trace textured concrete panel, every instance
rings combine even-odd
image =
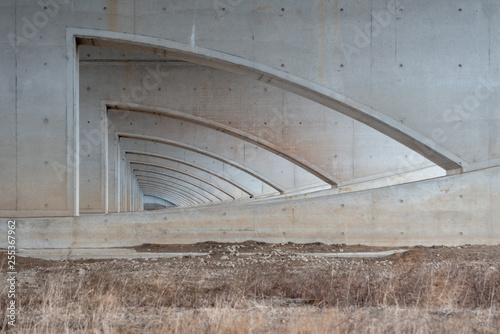
[[[67,210],[67,193],[66,174],[58,173],[53,167],[55,163],[66,166],[66,129],[67,125],[66,110],[66,67],[60,65],[65,63],[65,46],[29,46],[19,46],[19,55],[17,61],[17,160],[18,210]]]
[[[1,123],[2,127],[0,133],[0,215],[3,210],[16,210],[16,196],[17,192],[16,185],[17,166],[16,155],[16,64],[14,49],[8,44],[0,44],[0,73],[2,73],[2,80],[0,80],[0,101],[3,101],[0,105]],[[7,7],[5,13],[1,12],[0,23],[5,18],[5,24],[12,20],[5,17],[13,13]],[[12,25],[7,26],[12,28]]]
[[[19,247],[27,248],[46,247],[97,247],[130,246],[145,243],[189,243],[207,241],[235,242],[249,240],[261,240],[269,242],[304,242],[321,241],[327,243],[363,244],[381,246],[407,246],[419,244],[426,245],[496,244],[500,243],[498,215],[494,215],[499,203],[495,192],[490,191],[498,184],[499,167],[480,171],[402,185],[345,194],[321,196],[309,199],[295,200],[286,199],[212,205],[185,209],[169,209],[156,212],[149,212],[88,216],[71,219],[40,219],[20,220],[16,232],[19,236]],[[1,224],[0,232],[6,229],[6,224]],[[0,241],[0,246],[4,246],[6,241]]]
[[[75,15],[71,15],[74,19],[73,25],[78,26],[93,26],[98,29],[134,33],[135,29],[135,16],[136,12],[134,12],[135,5],[135,1],[131,0],[107,1],[109,0],[97,0],[93,1],[75,1],[69,5]]]
[[[471,164],[489,159],[487,149],[489,140],[487,104],[482,101],[476,105],[470,104],[474,97],[474,92],[481,78],[488,78],[489,56],[489,11],[485,2],[478,2],[463,4],[433,3],[427,6],[421,2],[402,2],[396,13],[396,22],[382,30],[382,36],[393,33],[395,46],[393,57],[376,57],[372,75],[374,107],[422,133],[442,145],[451,149],[466,162]],[[384,42],[377,39],[373,39],[374,46]],[[473,148],[470,143],[466,137],[478,144]],[[470,112],[466,110],[469,105],[473,107]],[[467,137],[461,134],[467,131]],[[414,27],[419,27],[417,34]],[[390,43],[386,37],[386,44]]]
[[[269,141],[283,151],[288,150],[338,177],[345,184],[368,181],[381,186],[403,174],[413,181],[428,164],[404,148],[347,118],[337,123],[336,113],[265,83],[274,84],[335,108],[388,134],[439,163],[452,172],[457,172],[459,162],[466,172],[497,166],[500,162],[498,109],[500,68],[497,60],[500,53],[498,3],[494,1],[456,2],[363,0],[315,1],[261,1],[227,2],[223,11],[219,3],[195,1],[119,1],[97,0],[60,2],[57,8],[43,5],[41,1],[7,0],[0,4],[1,73],[0,94],[3,104],[0,137],[0,207],[2,215],[33,216],[72,215],[75,192],[72,173],[65,175],[66,162],[72,160],[73,125],[72,114],[73,104],[81,103],[72,91],[71,40],[67,40],[68,31],[131,41],[136,52],[148,43],[163,50],[169,46],[184,50],[185,57],[238,73],[245,73],[248,77],[200,66],[172,65],[158,83],[151,81],[152,56],[142,63],[123,59],[103,62],[103,66],[82,65],[81,130],[92,130],[100,117],[100,102],[109,99],[174,109],[244,131]],[[424,200],[441,204],[432,215],[412,212],[408,217],[414,227],[389,237],[407,240],[425,240],[425,220],[436,224],[446,237],[454,240],[455,222],[477,221],[476,230],[470,231],[462,224],[461,236],[479,241],[485,239],[488,208],[460,193],[464,206],[448,195],[462,190],[453,184],[448,193],[432,196],[435,188],[421,194],[422,199],[410,196],[398,205],[394,198],[405,194],[378,192],[375,201],[382,204],[373,221],[386,219],[382,208],[390,205],[390,217],[406,217],[406,203],[418,204]],[[103,212],[106,202],[105,147],[98,143],[96,153],[88,152],[81,163],[81,207]],[[109,166],[110,176],[122,172],[109,184],[113,189],[109,197],[116,209],[118,200],[124,208],[138,208],[141,194],[125,162]],[[151,130],[159,122],[184,141],[200,147],[206,143],[206,132],[187,125],[168,128],[158,117],[150,117],[129,125],[143,132]],[[272,170],[277,180],[296,190],[308,185],[306,174],[293,167],[281,176],[285,163],[263,159],[250,167]],[[220,150],[224,154],[247,158],[251,144],[241,146],[220,131],[206,150]],[[487,176],[478,176],[463,187],[480,198],[479,189],[492,192]],[[20,43],[16,57],[8,39],[11,32],[16,33]],[[266,185],[256,182],[263,193],[270,192]],[[145,96],[132,95],[141,89]]]
[[[353,138],[352,127],[352,120],[306,99],[248,79],[205,67],[159,64],[163,79],[158,89],[146,90],[147,95],[140,95],[141,103],[163,106],[205,118],[244,131],[262,138],[310,161],[315,165],[333,175],[340,181],[352,180],[353,164],[352,150],[345,146]],[[130,91],[137,92],[142,88],[141,77],[146,78],[155,67],[150,64],[121,65],[114,63],[108,69],[85,62],[82,68],[82,83],[89,91],[83,90],[85,102],[89,99],[99,100],[103,98],[120,101],[124,99],[134,101],[134,95]],[[372,164],[357,174],[363,177],[390,171],[398,172],[400,160],[412,152],[394,141],[390,149],[395,149],[389,160],[385,157],[389,150],[378,150],[377,155],[380,161],[379,165]],[[154,123],[150,117],[148,125],[160,127],[171,120],[156,116]],[[169,133],[184,134],[190,129],[170,128]],[[369,133],[376,133],[360,123],[358,127]],[[205,148],[209,150],[215,149],[205,142]],[[227,139],[220,144],[227,146]],[[104,52],[98,48],[93,52]],[[371,143],[374,138],[366,138]],[[425,164],[414,168],[423,168]],[[121,87],[124,82],[128,87]],[[362,140],[359,145],[365,145]],[[283,109],[286,113],[283,118]]]

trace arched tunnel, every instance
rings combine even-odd
[[[133,46],[133,51],[100,46],[109,44],[82,39],[79,47],[80,139],[80,214],[144,210],[145,199],[162,199],[167,207],[180,207],[214,204],[224,202],[277,198],[301,194],[341,191],[348,191],[354,186],[368,188],[380,186],[380,182],[386,186],[446,175],[446,170],[394,139],[360,122],[298,94],[243,74],[223,69],[215,62],[210,66],[159,55],[147,49],[142,54],[140,46]]]
[[[0,41],[0,95],[2,102],[0,133],[0,218],[18,220],[20,246],[28,248],[114,247],[153,243],[190,243],[202,241],[239,241],[357,243],[370,245],[499,244],[500,131],[499,102],[500,42],[495,32],[500,26],[492,15],[498,5],[480,1],[461,5],[459,12],[451,2],[431,6],[394,2],[270,2],[264,7],[250,1],[229,6],[225,12],[210,2],[55,0],[27,3],[8,0],[0,12],[4,39]]]

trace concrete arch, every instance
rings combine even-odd
[[[106,108],[111,109],[134,112],[152,113],[167,117],[184,120],[190,122],[215,130],[219,132],[225,133],[260,147],[283,158],[307,171],[326,183],[335,187],[339,184],[332,175],[299,156],[286,151],[280,147],[254,135],[224,124],[186,113],[165,108],[128,103],[114,102],[106,102]]]
[[[222,199],[223,195],[229,197],[229,199],[234,200],[236,197],[226,192],[218,186],[211,183],[205,180],[199,179],[190,175],[181,174],[174,171],[169,171],[174,174],[178,176],[174,176],[170,174],[165,173],[165,169],[162,168],[163,173],[156,170],[154,166],[149,166],[149,168],[154,168],[152,169],[135,168],[131,171],[136,172],[151,173],[157,175],[161,175],[161,176],[179,180],[188,184],[194,184],[197,180],[201,184],[205,185],[211,189],[211,193],[217,198],[218,198],[222,201],[225,201]],[[186,177],[189,181],[185,180]],[[199,187],[203,190],[204,188]],[[217,192],[217,195],[214,193]]]
[[[192,164],[176,159],[167,156],[152,154],[141,152],[126,152],[125,155],[134,155],[141,156],[145,158],[149,157],[159,159],[173,163],[181,165],[185,168],[192,169],[202,172],[202,173],[211,175],[221,179],[234,186],[253,197],[260,195],[256,190],[251,188],[247,185],[242,183],[241,180],[236,179],[232,177],[230,178],[223,174],[197,165]],[[189,175],[189,173],[184,173],[182,174]],[[274,188],[267,186],[271,189],[274,190]],[[179,168],[174,170],[179,171]]]
[[[199,202],[199,200],[195,200],[194,198],[187,195],[180,191],[172,189],[167,187],[161,186],[154,182],[152,182],[146,183],[144,182],[139,184],[143,189],[154,188],[158,190],[163,190],[171,194],[171,195],[175,195],[179,197],[184,199],[186,203],[189,203],[186,205],[193,205],[204,204],[203,202]]]
[[[221,52],[179,42],[140,35],[71,27],[67,29],[67,44],[72,50],[77,45],[88,45],[135,51],[165,56],[209,66],[248,76],[253,78],[281,88],[319,103],[369,126],[408,147],[446,170],[450,174],[462,171],[461,159],[429,138],[366,105],[362,104],[328,88],[277,69],[239,57]],[[78,109],[76,106],[75,111],[76,120],[78,117]],[[67,52],[74,57],[74,51]],[[79,122],[75,122],[77,127]]]
[[[158,207],[154,208],[154,210],[170,208],[171,207],[177,206],[177,205],[162,198],[155,195],[153,195],[147,194],[149,195],[144,195],[145,199],[143,205],[145,206],[148,204],[157,204],[166,206],[164,208]],[[147,210],[153,210],[151,209],[146,209],[145,207],[142,209]]]
[[[144,181],[138,182],[139,186],[142,187],[147,185],[168,190],[172,192],[172,193],[176,193],[185,198],[196,204],[205,204],[207,203],[197,197],[194,196],[189,193],[174,187],[171,187],[155,181],[151,180],[149,181]]]
[[[144,195],[148,194],[149,195],[154,193],[155,196],[159,197],[171,202],[177,206],[188,206],[189,204],[183,199],[175,195],[167,194],[168,193],[157,191],[159,190],[152,189],[146,190]]]
[[[253,185],[254,181],[261,183],[270,189],[265,190],[276,191],[274,187],[267,185],[261,180],[246,172],[223,161],[211,157],[194,151],[186,150],[182,147],[163,142],[147,139],[141,139],[145,136],[123,136],[116,134],[119,138],[120,154],[125,155],[134,153],[151,156],[160,156],[164,158],[168,158],[169,161],[205,171],[213,175],[217,174],[238,185],[248,193],[254,196],[262,192],[263,187],[259,185],[257,188]]]
[[[194,179],[210,183],[205,180],[205,181],[201,178],[191,175],[193,174],[186,173],[177,169],[173,168],[166,167],[162,165],[149,162],[129,160],[130,165],[138,165],[151,167],[158,168],[164,170],[169,171],[185,176],[194,178]],[[214,176],[220,180],[230,185],[251,196],[253,196],[252,192],[248,192],[243,188],[229,181],[222,177],[201,170],[199,171],[209,175]],[[234,197],[227,192],[220,188],[219,189],[223,192],[225,192],[228,196]]]
[[[175,200],[171,199],[167,199],[165,194],[158,193],[154,191],[149,191],[143,194],[146,196],[149,196],[156,197],[171,203],[176,207],[181,206],[180,203]]]
[[[238,162],[225,157],[215,153],[191,145],[176,141],[158,137],[125,133],[117,132],[116,135],[120,138],[128,138],[154,142],[177,147],[203,155],[222,162],[239,170],[253,177],[266,184],[272,188],[276,190],[281,194],[285,194],[285,189],[272,180],[258,172],[247,167]]]
[[[170,187],[159,183],[154,181],[141,181],[138,186],[144,187],[146,186],[155,187],[158,189],[163,189],[179,196],[186,199],[194,205],[207,204],[207,203],[202,200],[183,191],[176,188]]]
[[[125,156],[135,155],[144,159],[155,159],[162,164],[175,164],[182,165],[184,168],[193,169],[204,172],[213,176],[218,176],[228,181],[250,195],[252,197],[256,197],[269,194],[278,194],[278,191],[274,188],[259,180],[254,178],[250,175],[242,173],[235,174],[229,177],[224,173],[219,173],[199,165],[191,164],[181,160],[171,158],[170,156],[136,151],[124,151]],[[252,186],[250,184],[242,182],[248,180],[256,180],[256,184]],[[244,176],[247,176],[247,180],[244,179]]]
[[[152,180],[154,180],[158,182],[158,183],[170,185],[177,187],[186,191],[192,194],[197,194],[197,195],[202,197],[206,200],[212,203],[215,202],[210,198],[206,195],[183,184],[176,183],[169,180],[166,180],[162,178],[158,177],[143,175],[135,175],[137,181]]]
[[[190,203],[190,202],[183,198],[177,195],[172,193],[165,190],[161,190],[154,187],[146,186],[144,186],[144,190],[149,194],[153,193],[160,197],[164,198],[164,199],[182,207],[187,206],[194,205]]]
[[[201,201],[204,203],[213,203],[211,200],[200,194],[192,191],[189,189],[181,186],[170,184],[158,179],[146,178],[137,178],[137,181],[140,186],[140,182],[148,182],[153,183],[159,185],[163,185],[173,189],[175,189],[184,193],[192,198],[196,198],[196,199]]]
[[[141,176],[145,177],[156,178],[167,182],[171,182],[175,184],[182,185],[186,187],[195,188],[204,193],[204,196],[208,196],[213,197],[209,200],[214,201],[223,201],[222,199],[211,192],[201,187],[189,182],[177,179],[173,177],[164,174],[152,172],[143,171],[139,170],[131,170],[137,177],[141,177]],[[155,176],[148,175],[150,174],[155,174]]]

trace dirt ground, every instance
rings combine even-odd
[[[328,245],[321,243],[300,244],[290,243],[282,243],[276,244],[251,241],[241,243],[228,243],[206,242],[194,244],[172,244],[168,245],[146,244],[133,247],[137,252],[172,253],[210,253],[210,255],[198,257],[188,256],[173,258],[146,260],[114,260],[110,259],[96,260],[50,261],[33,258],[16,257],[16,265],[18,272],[35,268],[43,268],[60,267],[62,262],[69,267],[90,264],[113,262],[125,263],[129,262],[146,263],[168,263],[180,265],[196,265],[203,259],[204,267],[211,266],[219,267],[225,264],[239,263],[243,260],[250,265],[258,263],[273,263],[277,262],[304,265],[304,262],[312,259],[312,262],[321,260],[325,262],[334,261],[363,262],[367,264],[376,264],[383,261],[391,262],[394,267],[401,263],[409,263],[452,262],[456,263],[465,262],[497,263],[500,259],[500,246],[472,245],[465,245],[454,247],[437,246],[425,247],[421,246],[409,247],[377,247],[361,245]],[[379,252],[400,249],[408,250],[405,252],[378,258],[326,258],[304,257],[299,254],[312,255],[316,253],[344,253]],[[0,266],[4,271],[6,267],[6,255],[5,250],[0,250],[3,261],[0,259]]]
[[[500,272],[500,246],[468,245],[457,247],[372,247],[357,245],[293,244],[269,244],[251,241],[238,244],[208,242],[189,245],[159,245],[147,244],[134,247],[137,252],[149,252],[210,253],[203,256],[125,260],[112,259],[100,260],[73,260],[51,261],[20,257],[16,258],[17,283],[21,329],[17,333],[34,331],[48,333],[61,331],[118,333],[161,332],[286,332],[300,320],[304,330],[297,332],[442,332],[446,333],[463,332],[500,333]],[[378,258],[341,258],[314,256],[315,253],[379,252],[406,248],[406,252]],[[95,321],[88,323],[88,316],[95,317],[101,303],[108,303],[101,307],[114,314],[101,321],[112,324],[107,330]],[[237,319],[243,319],[246,315],[257,318],[244,325],[252,327],[240,331],[230,326]],[[62,309],[75,311],[64,318],[51,319],[46,313]],[[349,327],[320,327],[316,326],[339,320]],[[2,282],[7,271],[5,251],[1,251]],[[222,329],[221,311],[232,320]],[[400,328],[391,322],[405,312],[410,312],[399,320]],[[404,325],[405,319],[414,319],[415,323]],[[177,319],[177,327],[171,329],[173,319]],[[428,320],[419,328],[422,319]],[[1,303],[5,305],[3,292]],[[314,323],[307,322],[314,318]]]

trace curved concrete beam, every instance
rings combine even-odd
[[[149,189],[145,188],[147,194],[153,194],[158,197],[165,199],[167,201],[174,203],[176,206],[181,207],[186,207],[191,205],[183,199],[182,199],[177,196],[167,192],[154,189]]]
[[[172,194],[177,194],[181,197],[187,199],[189,199],[190,205],[195,205],[204,204],[206,203],[193,196],[188,195],[183,192],[173,188],[167,187],[153,181],[148,182],[144,181],[143,181],[138,185],[141,187],[145,187],[147,186],[152,187],[156,187],[157,189],[161,189],[169,191]]]
[[[250,169],[243,165],[235,161],[228,158],[200,148],[194,146],[160,137],[142,135],[118,132],[115,134],[120,138],[128,138],[141,140],[161,143],[163,144],[177,147],[203,155],[222,162],[228,165],[238,169],[243,172],[255,178],[273,188],[277,190],[280,194],[284,194],[285,190],[267,177],[255,171]]]
[[[208,204],[196,197],[189,195],[182,191],[175,188],[169,187],[159,183],[152,181],[142,181],[139,185],[140,187],[144,187],[148,186],[151,187],[155,187],[158,189],[162,189],[168,191],[173,194],[177,194],[181,197],[186,199],[193,204],[189,204],[191,205],[195,205]]]
[[[210,175],[215,176],[219,176],[228,181],[231,185],[235,185],[239,188],[250,194],[250,198],[257,197],[268,195],[276,195],[278,192],[273,188],[264,183],[259,180],[256,181],[261,183],[256,186],[260,187],[264,186],[273,191],[271,193],[262,191],[258,192],[254,189],[249,189],[249,185],[243,183],[241,179],[243,179],[242,175],[246,174],[239,174],[239,179],[233,180],[236,178],[229,178],[224,175],[220,175],[216,172],[202,167],[198,165],[190,164],[180,160],[171,158],[170,156],[166,156],[157,154],[131,151],[132,152],[128,152],[124,152],[126,156],[135,155],[141,158],[148,159],[157,159],[167,164],[178,164],[183,166],[183,168],[190,168],[201,171],[206,172]],[[191,175],[187,171],[186,171],[187,175]],[[166,166],[170,168],[172,166]]]
[[[142,105],[130,103],[112,102],[107,102],[106,106],[113,109],[133,112],[154,113],[163,116],[187,121],[227,134],[255,145],[275,154],[302,168],[320,179],[326,183],[335,187],[339,184],[332,175],[318,167],[312,163],[295,154],[285,151],[281,147],[249,133],[224,124],[186,113],[169,109],[151,106]]]
[[[196,188],[198,192],[203,193],[207,198],[210,197],[210,201],[223,201],[222,199],[206,189],[192,183],[175,178],[164,174],[152,172],[143,171],[139,170],[132,170],[132,171],[136,177],[141,177],[154,178],[182,186],[183,186],[194,191],[196,190],[192,188]],[[149,175],[154,173],[154,176]]]
[[[148,189],[155,188],[155,189],[164,191],[169,194],[177,196],[179,199],[183,199],[186,206],[196,205],[203,204],[188,195],[186,195],[179,191],[172,189],[164,187],[158,185],[153,182],[149,182],[151,183],[140,183],[139,186],[143,189]]]
[[[233,200],[237,198],[236,197],[226,192],[218,186],[209,182],[205,180],[194,177],[190,175],[182,174],[173,170],[169,170],[173,175],[168,174],[160,172],[155,169],[151,170],[152,169],[134,168],[131,170],[134,172],[138,172],[151,173],[174,179],[179,180],[186,183],[195,185],[196,180],[201,184],[205,185],[211,189],[212,187],[211,193],[217,192],[217,196],[213,194],[223,202],[222,196],[224,195],[228,197]],[[165,172],[165,168],[162,168],[162,171]],[[148,168],[157,168],[152,166],[151,166]],[[205,188],[199,187],[203,190]],[[185,180],[186,177],[189,181]]]
[[[143,155],[154,156],[160,156],[168,159],[170,166],[175,165],[180,165],[201,170],[206,171],[212,175],[218,175],[235,184],[237,184],[253,195],[259,195],[262,193],[273,193],[277,191],[251,175],[223,162],[201,154],[183,149],[183,148],[154,141],[144,140],[133,138],[120,137],[119,146],[121,155],[136,153]],[[289,162],[286,162],[292,166]]]
[[[159,198],[168,202],[169,202],[178,207],[181,206],[176,200],[168,199],[167,199],[165,194],[161,194],[154,191],[146,191],[148,192],[144,193],[145,196],[149,196]]]
[[[177,192],[188,198],[193,201],[197,202],[201,204],[211,203],[202,197],[196,194],[194,194],[186,190],[179,187],[164,183],[159,181],[160,180],[149,179],[145,179],[143,180],[137,180],[137,182],[139,186],[147,184],[159,186],[170,189],[175,192]]]
[[[163,203],[156,203],[159,204],[164,205],[168,208],[169,207],[175,206],[175,204],[168,201],[160,197],[153,195],[143,195],[146,197],[151,198],[155,201],[160,201]],[[144,201],[144,204],[155,204],[148,201]]]
[[[176,205],[179,206],[189,206],[189,205],[185,200],[180,198],[175,195],[171,196],[171,194],[167,194],[164,192],[155,191],[150,189],[150,190],[143,189],[149,194],[150,194],[154,192],[155,194],[155,196],[160,197],[168,201],[170,201]],[[166,198],[169,196],[170,196],[170,199]],[[171,199],[171,198],[175,198],[175,200]]]
[[[462,172],[461,159],[429,138],[419,133],[413,129],[376,110],[371,107],[349,98],[337,92],[315,83],[277,69],[236,56],[184,43],[169,40],[133,34],[67,27],[67,39],[70,46],[76,39],[76,44],[96,46],[142,52],[174,58],[213,67],[248,76],[260,81],[270,84],[304,97],[328,107],[365,124],[377,130],[413,150],[451,173]]]
[[[196,165],[189,164],[183,161],[172,159],[169,157],[164,156],[162,157],[156,157],[156,158],[165,160],[180,164],[189,167],[218,178],[237,188],[246,193],[252,197],[256,197],[257,193],[249,189],[244,185],[243,185],[216,173],[210,170],[201,167]],[[170,167],[166,169],[180,173],[185,175],[192,176],[190,174]],[[135,153],[130,154],[135,154],[141,156],[152,156],[147,154]],[[151,164],[157,166],[162,166],[157,164]],[[134,161],[134,163],[140,162],[142,161]]]
[[[188,177],[194,178],[192,179],[203,181],[203,179],[193,175],[180,170],[151,162],[146,161],[132,160],[129,159],[129,162],[131,165],[136,165],[148,168],[155,168],[161,170],[165,172],[171,172],[175,174],[176,175]],[[233,196],[225,191],[224,189],[220,188],[222,192],[223,192],[234,199],[236,199],[237,198]],[[225,183],[225,179],[221,178],[217,179]],[[235,186],[233,187],[235,188],[243,192],[240,188],[239,188]],[[227,181],[228,185],[233,186],[233,185]],[[212,175],[207,173],[205,173],[210,176]],[[253,195],[246,193],[250,196],[252,196]],[[133,166],[131,167],[134,168]]]
[[[213,203],[214,201],[210,198],[204,194],[200,193],[200,192],[191,188],[185,186],[185,185],[173,182],[169,181],[171,180],[166,180],[162,178],[144,175],[135,175],[137,181],[144,181],[153,180],[161,184],[170,185],[179,189],[181,189],[193,195],[194,196],[204,198],[204,201],[209,201],[207,202]]]

